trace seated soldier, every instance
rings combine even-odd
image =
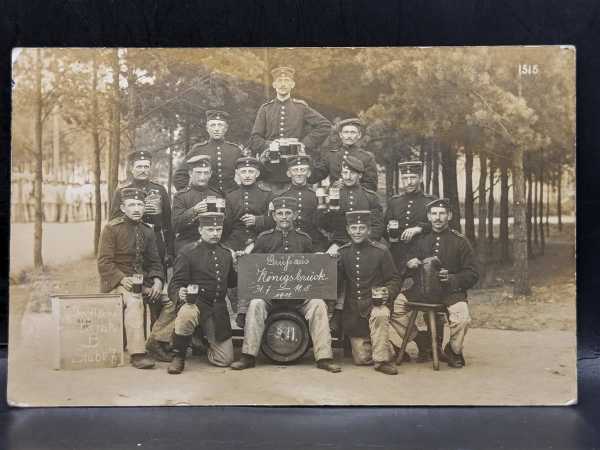
[[[371,226],[371,211],[354,211],[346,213],[347,230],[352,242],[339,247],[338,279],[340,284],[340,302],[336,307],[333,320],[336,324],[343,320],[343,331],[350,339],[352,354],[356,365],[368,365],[374,363],[375,370],[390,375],[396,375],[398,371],[392,362],[393,353],[390,343],[390,308],[401,289],[401,278],[395,266],[391,254],[386,246],[368,238]]]
[[[135,368],[146,369],[154,366],[154,361],[146,355],[144,321],[144,295],[149,303],[162,301],[163,278],[164,274],[157,247],[155,235],[151,227],[143,222],[145,193],[137,188],[124,188],[120,195],[122,215],[108,222],[103,229],[99,245],[98,266],[101,284],[101,292],[110,292],[122,294],[124,305],[124,323],[127,342],[127,349],[131,357],[131,363]],[[167,300],[162,310],[163,318],[158,320],[159,326],[173,310],[174,305]],[[140,275],[143,280],[143,287],[139,281]]]
[[[294,222],[297,217],[297,203],[294,197],[278,197],[273,200],[273,217],[276,224],[275,228],[261,233],[256,240],[253,253],[313,253],[311,238],[305,233],[294,229]],[[231,365],[232,370],[240,370],[255,367],[255,359],[259,351],[265,327],[265,322],[272,306],[271,299],[252,299],[248,306],[240,304],[240,311],[236,319],[239,326],[245,328],[245,333],[241,359]],[[331,343],[331,334],[326,303],[321,299],[307,299],[300,305],[300,310],[308,322],[310,334],[313,344],[313,351],[318,368],[331,372],[340,372],[341,368],[334,364]]]
[[[441,267],[438,275],[443,293],[439,299],[439,303],[446,305],[450,330],[450,339],[443,352],[450,367],[461,368],[466,364],[463,354],[463,343],[470,321],[470,317],[467,302],[467,290],[475,285],[478,280],[477,264],[472,247],[466,237],[454,230],[449,228],[449,222],[453,216],[448,199],[439,199],[431,202],[426,205],[428,219],[431,224],[432,232],[421,236],[416,240],[409,253],[407,267],[412,275],[416,277],[416,272],[426,258],[435,256],[439,259]],[[406,294],[407,299],[414,301],[422,301],[416,282]],[[407,311],[400,311],[396,310],[393,315],[406,317]]]
[[[174,265],[173,277],[169,286],[169,295],[173,302],[181,304],[174,323],[173,349],[174,357],[168,368],[169,374],[178,374],[184,371],[187,347],[190,345],[195,329],[200,326],[208,345],[207,355],[210,363],[220,367],[228,367],[233,360],[233,348],[231,326],[225,298],[227,288],[235,286],[237,281],[233,263],[232,251],[220,243],[223,227],[224,214],[220,213],[203,213],[198,218],[198,229],[201,240],[187,245],[179,252]],[[190,288],[195,288],[195,292],[191,292]]]

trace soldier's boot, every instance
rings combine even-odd
[[[191,336],[185,336],[174,334],[173,337],[173,358],[167,370],[168,374],[178,374],[182,373],[185,367],[186,352],[191,340]]]
[[[390,362],[384,362],[382,363],[375,363],[374,370],[378,371],[387,375],[397,375],[398,371],[396,367]]]
[[[130,362],[132,366],[138,369],[150,369],[154,367],[155,363],[153,359],[148,356],[144,353],[137,353],[130,356]]]
[[[326,359],[322,359],[317,361],[317,368],[328,371],[328,372],[337,373],[341,372],[341,367],[335,364],[333,360],[334,359],[328,358]]]
[[[165,344],[153,338],[149,338],[146,344],[146,349],[148,353],[156,360],[163,362],[172,362],[173,356],[170,352],[165,349]]]
[[[460,357],[463,355],[455,354],[450,345],[450,343],[449,343],[445,345],[444,352],[442,352],[446,355],[447,359],[447,365],[453,368],[460,368],[464,367],[463,358]]]
[[[417,335],[414,340],[418,350],[417,362],[422,363],[427,362],[432,360],[432,355],[431,336],[429,332],[421,330],[417,332]]]
[[[230,365],[231,369],[236,370],[242,370],[250,368],[255,367],[255,357],[251,355],[249,355],[242,353],[241,358],[237,361],[234,362]]]

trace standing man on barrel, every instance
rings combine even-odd
[[[294,79],[295,70],[288,67],[279,67],[271,71],[273,78],[273,87],[276,92],[276,98],[265,103],[259,107],[249,142],[249,147],[255,154],[259,154],[265,168],[263,175],[264,182],[275,194],[279,194],[289,187],[289,181],[286,175],[287,168],[284,159],[280,157],[281,151],[291,142],[297,142],[301,148],[300,153],[313,154],[330,133],[331,123],[323,116],[308,105],[305,101],[290,97],[295,84]]]
[[[229,127],[228,123],[229,115],[226,111],[212,110],[206,112],[206,129],[210,139],[194,145],[191,150],[186,156],[188,160],[193,157],[199,155],[206,155],[210,156],[212,165],[212,172],[209,187],[224,196],[238,187],[235,181],[235,164],[236,160],[244,155],[244,149],[240,145],[224,140]],[[173,182],[176,189],[180,191],[188,187],[190,178],[185,162],[175,171]]]
[[[276,224],[275,228],[259,234],[252,253],[313,253],[311,238],[306,233],[294,229],[294,222],[297,217],[297,202],[295,198],[289,197],[279,197],[272,200],[273,210],[273,217]],[[231,365],[232,370],[240,370],[255,367],[255,359],[259,352],[267,318],[272,305],[270,299],[252,299],[248,306],[240,304],[240,308],[236,321],[239,326],[245,330],[241,359]],[[333,363],[333,355],[331,345],[331,335],[326,303],[321,299],[307,299],[300,305],[300,311],[308,322],[317,368],[336,373],[342,369]]]

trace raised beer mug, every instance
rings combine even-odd
[[[375,286],[377,287],[372,287],[371,291],[371,295],[373,300],[373,304],[380,305],[384,303],[386,298],[386,287],[380,286]]]
[[[320,187],[316,189],[317,205],[317,209],[323,209],[327,208],[326,201],[327,196],[327,192],[325,188],[324,187]]]
[[[207,212],[217,212],[217,198],[214,196],[207,196],[206,200],[207,208]]]
[[[389,241],[392,242],[399,242],[400,234],[399,225],[399,221],[397,220],[390,220],[388,223],[388,229]]]
[[[186,302],[191,304],[195,303],[198,299],[199,285],[197,284],[188,284],[186,291],[187,291]]]
[[[329,189],[329,209],[335,211],[339,210],[340,208],[340,190],[341,189],[333,187]]]
[[[132,293],[137,294],[142,294],[143,280],[143,274],[133,274],[132,277],[133,280]]]
[[[223,198],[217,198],[216,201],[216,206],[217,212],[224,213],[225,211],[226,204],[226,200]]]
[[[278,150],[269,150],[269,162],[272,164],[279,164],[280,162],[280,149],[276,149]]]

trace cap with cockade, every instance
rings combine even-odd
[[[189,169],[193,169],[197,167],[211,167],[211,157],[208,155],[197,155],[190,158],[186,161],[186,164]]]
[[[287,159],[287,167],[290,168],[296,166],[311,166],[312,159],[311,156],[307,155],[295,155],[288,158]]]
[[[289,67],[276,67],[278,68],[274,68],[271,72],[273,79],[276,79],[283,76],[293,79],[295,74],[295,70],[293,68]]]
[[[274,211],[278,209],[290,209],[294,211],[297,209],[297,200],[293,197],[282,196],[273,199],[271,203],[271,208],[270,209]]]
[[[423,164],[422,161],[411,161],[407,162],[402,162],[398,163],[399,174],[412,174],[421,175],[422,173]]]
[[[244,167],[253,167],[260,170],[261,166],[261,164],[259,160],[253,157],[242,157],[237,159],[235,163],[235,168],[238,169]]]
[[[436,207],[442,207],[446,208],[447,212],[451,210],[450,201],[448,198],[441,198],[432,201],[426,204],[426,209],[428,212],[431,208]]]
[[[363,125],[362,121],[358,118],[348,118],[338,122],[337,127],[338,131],[342,130],[344,126],[351,125],[355,126],[359,128],[359,131],[363,126]]]
[[[140,150],[138,151],[134,151],[129,153],[127,158],[130,163],[132,163],[138,161],[144,161],[142,160],[152,161],[152,153],[144,150]]]
[[[370,225],[371,223],[371,212],[368,210],[359,210],[357,211],[351,211],[345,213],[346,221],[347,225],[359,224],[363,224]]]
[[[353,156],[347,155],[349,156],[344,157],[342,163],[342,167],[346,167],[351,170],[355,172],[362,173],[364,172],[364,166],[363,162],[359,159]]]
[[[197,219],[198,226],[222,226],[224,222],[224,214],[217,212],[207,212],[199,215]]]
[[[136,188],[123,188],[120,192],[121,201],[127,200],[128,199],[132,199],[144,201],[146,196],[145,192],[143,190]]]
[[[205,114],[206,114],[206,120],[207,122],[211,120],[217,120],[228,121],[230,115],[227,112],[219,110],[207,110]]]

